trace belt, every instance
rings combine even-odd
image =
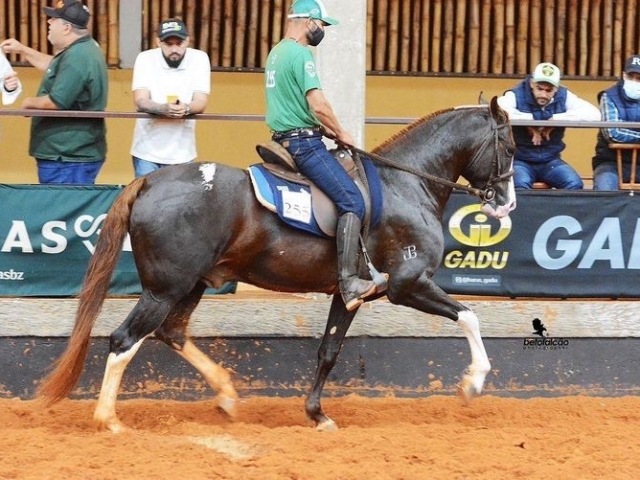
[[[276,141],[280,141],[284,139],[291,138],[300,137],[313,136],[321,133],[320,127],[315,127],[311,128],[298,128],[282,132],[272,132],[272,140]]]

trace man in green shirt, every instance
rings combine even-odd
[[[350,134],[343,129],[321,89],[313,56],[308,46],[317,46],[324,36],[324,28],[329,25],[337,25],[337,21],[329,17],[321,0],[296,0],[292,5],[284,37],[269,53],[265,69],[266,91],[266,121],[273,134],[273,140],[279,142],[292,156],[299,170],[319,187],[336,205],[339,217],[336,235],[340,291],[347,310],[352,311],[358,308],[365,299],[377,292],[375,282],[358,278],[358,245],[362,219],[365,212],[364,200],[357,187],[344,169],[328,151],[322,140],[321,126],[341,144],[353,147],[354,141]]]
[[[53,56],[42,53],[23,45],[15,39],[8,39],[1,43],[4,52],[21,54],[26,60],[38,69],[45,72],[36,97],[26,98],[21,106],[26,109],[101,111],[106,108],[108,89],[107,68],[103,53],[98,45],[90,36],[87,28],[90,16],[89,10],[79,0],[59,0],[57,8],[44,7],[44,12],[48,17],[49,30],[48,38],[57,53]],[[106,129],[104,118],[44,117],[32,117],[29,154],[37,160],[39,182],[45,184],[93,184],[106,156]]]

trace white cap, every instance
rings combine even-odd
[[[548,83],[556,87],[560,87],[560,69],[555,65],[551,63],[545,62],[537,65],[534,70],[532,76],[532,80],[537,83],[538,82],[543,82]]]

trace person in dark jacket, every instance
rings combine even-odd
[[[596,121],[600,120],[600,113],[597,107],[575,95],[560,83],[560,70],[556,65],[546,62],[538,64],[533,72],[512,89],[498,99],[498,103],[509,115],[510,119],[537,120],[569,120]],[[565,129],[558,127],[531,127],[520,126],[512,128],[516,146],[516,152],[514,158],[514,182],[516,188],[529,189],[536,182],[544,182],[552,188],[567,189],[583,189],[583,182],[579,174],[560,157],[565,147],[563,139]]]
[[[624,121],[635,122],[640,122],[640,55],[632,55],[626,62],[622,77],[619,81],[609,88],[599,93],[598,98],[603,121],[611,121],[620,122]],[[609,148],[608,143],[631,143],[640,144],[640,129],[620,128],[603,128],[599,132],[594,156],[592,160],[594,179],[594,190],[617,190],[619,182],[616,157],[616,153]],[[631,151],[623,151],[623,182],[629,182],[631,170]],[[640,165],[636,166],[636,179],[640,181]]]

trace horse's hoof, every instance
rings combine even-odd
[[[318,431],[335,431],[339,430],[337,425],[332,419],[327,418],[317,424],[316,429]]]
[[[127,426],[117,419],[110,420],[104,421],[95,420],[97,430],[102,431],[109,431],[114,434],[118,434],[123,433],[130,430]]]
[[[463,379],[461,383],[457,388],[457,393],[458,397],[462,400],[465,405],[469,405],[471,402],[479,393],[471,381]]]
[[[217,407],[222,410],[225,414],[231,418],[235,418],[237,415],[237,399],[232,397],[224,396],[218,396],[216,400],[217,400]]]

